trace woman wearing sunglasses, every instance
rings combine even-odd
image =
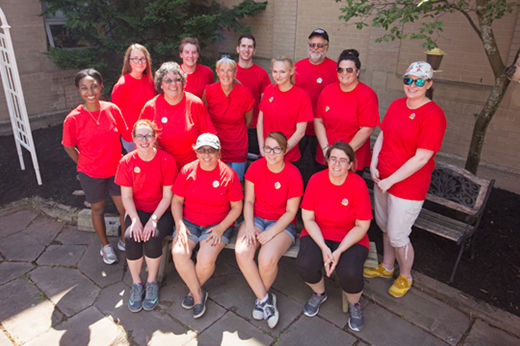
[[[270,328],[274,328],[278,324],[279,314],[276,305],[276,297],[270,290],[271,286],[276,278],[278,270],[277,264],[281,257],[294,242],[296,235],[295,219],[303,190],[302,178],[297,168],[284,160],[287,149],[287,140],[285,135],[280,132],[272,132],[267,135],[263,150],[266,157],[252,163],[246,174],[245,191],[244,221],[239,230],[235,250],[238,265],[256,297],[252,315],[254,319],[259,320],[265,319]],[[260,247],[257,266],[254,260],[256,250]]]
[[[147,49],[142,45],[135,43],[129,46],[125,53],[123,66],[120,78],[114,86],[111,94],[112,102],[120,108],[124,118],[129,128],[133,128],[135,122],[136,122],[145,103],[156,95],[151,67],[151,56]],[[123,139],[122,142],[124,149],[129,152],[135,149],[134,141],[128,142]]]
[[[157,137],[156,126],[148,120],[141,119],[136,122],[133,128],[132,136],[135,142],[136,150],[129,153],[122,158],[119,164],[115,179],[116,183],[121,186],[122,201],[126,211],[125,220],[125,238],[127,263],[132,279],[132,286],[128,306],[130,312],[138,312],[142,309],[149,311],[154,309],[158,302],[159,285],[156,279],[162,254],[162,246],[163,238],[167,235],[171,235],[173,228],[173,221],[170,209],[172,194],[171,189],[177,173],[174,159],[167,153],[155,147]],[[142,283],[140,275],[143,261],[147,264],[148,273],[146,284]]]
[[[230,167],[220,160],[221,148],[220,142],[217,136],[209,133],[204,133],[199,136],[193,148],[198,159],[183,167],[179,173],[173,187],[172,213],[175,221],[175,230],[172,248],[172,255],[176,269],[188,288],[189,292],[184,298],[181,305],[185,309],[192,310],[193,318],[200,318],[206,310],[205,304],[209,293],[202,287],[214,272],[216,258],[232,236],[234,222],[239,216],[242,210],[243,194],[241,185],[237,175]],[[192,259],[192,254],[196,244],[201,244],[197,254],[196,265]]]
[[[433,70],[427,62],[419,61],[411,64],[406,71],[403,78],[405,97],[395,100],[390,106],[381,124],[381,131],[375,143],[370,169],[372,178],[375,184],[374,193],[376,223],[383,232],[384,258],[377,268],[365,268],[364,276],[368,278],[376,277],[393,278],[395,259],[399,265],[399,275],[387,292],[394,297],[403,297],[412,286],[411,268],[414,260],[414,250],[409,238],[411,228],[420,212],[430,184],[431,174],[435,165],[434,156],[440,150],[446,127],[446,119],[441,108],[426,96],[426,92],[432,85]]]
[[[369,137],[379,123],[378,100],[375,92],[365,84],[358,80],[361,64],[357,50],[353,49],[346,49],[339,55],[337,66],[337,72],[338,82],[329,85],[322,91],[318,100],[314,122],[315,130],[321,150],[317,150],[316,161],[325,166],[324,154],[327,150],[330,144],[340,140],[347,142],[355,151],[357,164],[355,171],[361,171],[370,165],[370,144]]]
[[[186,83],[186,75],[176,62],[164,62],[155,74],[155,87],[158,95],[146,103],[139,118],[151,120],[157,126],[159,146],[175,158],[178,169],[197,158],[193,148],[198,135],[207,132],[216,133],[206,108],[200,98],[183,90]]]

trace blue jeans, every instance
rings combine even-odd
[[[247,161],[243,161],[245,162],[224,162],[233,169],[237,174],[240,181],[242,182],[244,178],[245,168],[246,170],[246,165]]]
[[[210,236],[208,230],[217,225],[204,226],[200,226],[196,224],[191,222],[184,218],[183,221],[186,226],[191,233],[191,235],[187,234],[188,239],[190,239],[196,243],[197,243],[206,239]],[[233,228],[232,226],[225,230],[221,238],[221,240],[224,244],[228,244],[233,234]],[[173,234],[174,238],[176,235],[176,229]]]
[[[269,220],[256,216],[254,216],[254,225],[263,231],[264,231],[272,227],[277,221],[278,220]],[[294,244],[296,237],[297,233],[296,228],[294,224],[289,224],[286,229],[283,230],[283,232],[290,236],[292,240],[293,245]]]

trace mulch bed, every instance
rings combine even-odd
[[[452,286],[468,294],[514,314],[520,316],[520,291],[517,286],[520,281],[520,236],[514,232],[520,230],[520,219],[518,215],[520,204],[520,195],[496,188],[492,192],[479,229],[475,236],[476,256],[472,261],[467,253],[463,256],[454,282]],[[80,208],[84,207],[84,197],[72,195],[73,191],[81,189],[76,177],[75,166],[61,147],[61,125],[43,129],[35,130],[33,134],[38,156],[43,185],[38,187],[29,153],[23,149],[26,171],[21,170],[12,135],[0,137],[0,145],[3,149],[0,153],[0,207],[10,202],[37,195],[64,204]],[[416,253],[414,269],[443,282],[448,280],[458,249],[454,243],[416,229],[412,234],[412,241]],[[368,235],[378,244],[378,250],[382,249],[381,234],[373,222]],[[115,211],[112,205],[108,204],[107,211]]]

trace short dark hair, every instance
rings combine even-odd
[[[88,68],[80,71],[75,75],[75,85],[78,89],[79,88],[79,84],[82,79],[88,76],[94,78],[101,86],[103,83],[103,79],[101,73],[96,70],[92,68]]]
[[[356,158],[355,153],[351,146],[347,143],[343,141],[336,141],[333,145],[328,148],[325,155],[327,160],[328,161],[330,157],[332,150],[337,149],[342,151],[346,154],[349,159],[349,160],[352,164],[351,169],[352,171],[356,165]]]
[[[237,42],[237,46],[240,46],[241,42],[242,39],[244,38],[251,39],[253,41],[253,45],[255,49],[256,47],[256,41],[255,37],[251,34],[244,34],[239,37]]]
[[[339,67],[340,62],[344,60],[349,60],[354,62],[357,70],[359,70],[361,66],[361,63],[359,57],[359,52],[355,49],[346,49],[341,52],[337,62],[337,66]]]

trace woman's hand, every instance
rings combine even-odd
[[[269,229],[262,232],[258,232],[256,238],[260,244],[264,245],[265,244],[271,240],[276,234],[273,232],[273,228],[269,228]]]
[[[157,232],[157,220],[153,221],[151,217],[150,217],[145,226],[142,232],[143,237],[142,238],[145,242],[149,240],[150,238],[155,236]]]
[[[245,225],[244,227],[243,236],[242,236],[248,246],[251,247],[255,245],[256,241],[256,237],[259,232],[260,234],[260,230],[254,225],[250,226]]]
[[[220,244],[222,235],[223,234],[225,230],[221,230],[219,224],[208,229],[207,232],[209,233],[209,237],[207,239],[211,246],[216,246]]]
[[[143,236],[142,231],[143,233],[143,227],[139,218],[137,217],[132,219],[132,222],[125,232],[127,233],[129,237],[134,239],[135,242],[139,242],[143,241]]]
[[[327,276],[330,277],[330,274],[328,274],[333,272],[330,269],[333,264],[333,260],[332,253],[329,247],[328,246],[324,246],[324,248],[322,248],[322,253],[325,270]]]
[[[377,182],[377,186],[380,190],[382,193],[386,193],[393,185],[393,182],[388,178],[384,179]]]
[[[326,273],[327,277],[330,277],[338,263],[341,255],[341,253],[338,249],[331,253],[332,259],[327,269],[327,266],[326,268]]]
[[[372,180],[377,184],[380,180],[380,174],[378,170],[375,166],[370,166],[370,171]]]
[[[177,243],[182,246],[187,247],[188,245],[188,238],[187,234],[192,235],[188,228],[186,226],[183,221],[180,221],[178,227],[176,227],[176,231]]]

